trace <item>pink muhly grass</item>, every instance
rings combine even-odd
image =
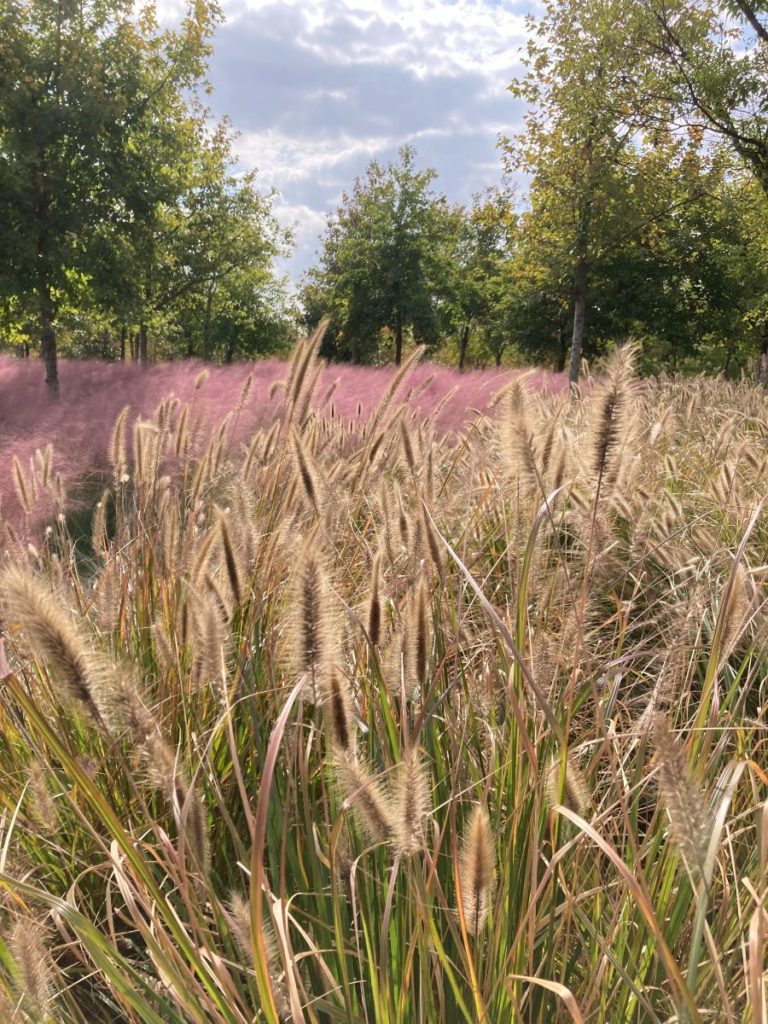
[[[103,485],[109,441],[117,416],[127,404],[130,424],[139,416],[149,419],[163,398],[172,395],[193,406],[195,413],[214,425],[233,409],[229,441],[244,441],[254,428],[270,423],[283,409],[283,393],[272,386],[288,374],[288,363],[273,359],[224,366],[204,365],[198,360],[155,364],[146,371],[136,365],[89,360],[60,362],[61,397],[53,402],[44,385],[40,361],[0,356],[0,393],[4,396],[0,413],[0,498],[3,516],[15,526],[35,526],[51,518],[52,503],[42,499],[30,517],[26,517],[12,485],[12,467],[14,456],[26,471],[37,450],[52,442],[54,450],[53,473],[62,472],[70,492],[95,490]],[[509,371],[459,371],[427,363],[416,367],[398,387],[392,405],[405,401],[422,416],[429,416],[452,389],[456,389],[439,411],[436,425],[439,435],[459,430],[475,409],[486,410],[494,393],[509,381]],[[316,405],[335,383],[330,402],[337,416],[361,429],[395,374],[396,367],[375,368],[335,364],[326,367],[316,392]],[[531,379],[533,387],[560,389],[560,377],[540,372]],[[249,374],[253,380],[242,409],[237,409]],[[196,386],[203,368],[209,372],[204,384]]]

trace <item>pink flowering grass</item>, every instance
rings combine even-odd
[[[235,409],[249,373],[254,381],[244,408],[233,417],[231,440],[242,441],[253,429],[272,422],[282,409],[282,393],[270,398],[270,387],[287,374],[287,364],[274,360],[211,367],[197,361],[157,364],[145,370],[137,366],[96,361],[60,361],[60,398],[52,399],[45,388],[40,361],[0,357],[0,496],[2,515],[17,528],[25,520],[13,484],[13,457],[27,470],[36,450],[51,444],[54,450],[53,470],[63,475],[70,495],[96,490],[103,478],[107,445],[117,415],[124,406],[130,406],[130,423],[137,417],[150,417],[162,399],[171,395],[188,404],[211,426]],[[495,393],[511,379],[508,371],[471,371],[465,373],[426,363],[416,367],[401,386],[400,396],[409,399],[421,415],[428,415],[452,391],[437,417],[437,427],[443,433],[457,430],[474,409],[486,409]],[[369,368],[334,364],[327,367],[317,392],[318,399],[337,381],[332,401],[337,416],[362,423],[377,403],[395,371],[391,368]],[[566,385],[563,378],[539,371],[530,378],[533,387],[562,391]],[[196,382],[204,369],[209,375],[198,389]],[[37,518],[48,513],[43,502]]]

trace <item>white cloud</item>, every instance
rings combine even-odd
[[[214,115],[228,114],[241,133],[236,146],[242,166],[258,168],[262,187],[276,186],[281,196],[275,211],[285,225],[296,225],[296,252],[289,268],[295,277],[310,263],[328,213],[372,158],[392,159],[403,142],[416,145],[420,164],[437,168],[437,187],[458,202],[501,177],[501,162],[495,148],[497,135],[512,133],[519,122],[519,105],[505,92],[510,79],[520,71],[519,52],[526,39],[525,12],[538,6],[537,0],[306,0],[221,0],[227,23],[217,32],[211,69]],[[173,22],[182,15],[186,0],[158,0],[162,19]]]

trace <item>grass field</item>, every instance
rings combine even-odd
[[[448,430],[437,402],[404,401],[426,372],[413,366],[358,392],[362,413],[335,408],[311,342],[271,379],[275,414],[257,424],[244,397],[232,388],[232,415],[221,428],[199,417],[195,389],[134,424],[126,412],[102,443],[109,480],[89,519],[90,540],[71,534],[52,467],[67,437],[48,436],[55,453],[19,461],[15,498],[31,522],[37,502],[50,501],[52,526],[32,542],[18,524],[8,531],[0,598],[7,659],[0,699],[0,1020],[65,1024],[239,1024],[285,1021],[406,1024],[601,1022],[764,1023],[768,816],[765,729],[768,416],[764,391],[718,381],[638,382],[629,349],[618,353],[592,388],[570,398],[524,377],[508,379],[494,402],[467,398]]]

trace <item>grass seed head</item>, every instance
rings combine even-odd
[[[472,936],[480,933],[488,917],[495,883],[495,862],[494,847],[490,822],[486,808],[481,804],[476,804],[471,812],[463,834],[459,863],[459,875],[463,915],[467,932]]]

